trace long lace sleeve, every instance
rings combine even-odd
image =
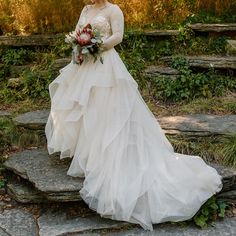
[[[78,31],[79,30],[82,19],[82,18],[87,11],[88,7],[87,5],[85,6],[84,7],[81,12],[80,16],[75,28],[75,31]]]
[[[112,48],[118,44],[122,42],[123,38],[124,30],[124,17],[123,13],[119,7],[116,4],[112,10],[110,17],[110,21],[112,30],[112,35],[104,41],[103,46],[105,49],[109,49]]]

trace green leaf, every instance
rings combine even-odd
[[[218,209],[218,205],[216,203],[212,203],[210,206],[212,209],[217,210]]]
[[[202,228],[205,228],[207,225],[206,221],[207,223],[207,217],[206,217],[202,215],[194,217],[194,220],[195,224]]]
[[[206,216],[210,215],[209,214],[209,209],[207,208],[203,208],[201,211],[202,214]]]

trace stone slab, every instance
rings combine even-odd
[[[83,179],[79,178],[75,178],[67,175],[67,171],[69,167],[71,159],[60,160],[58,156],[49,156],[45,150],[28,150],[23,152],[12,155],[4,164],[5,167],[21,177],[31,182],[35,187],[38,190],[45,193],[48,200],[61,201],[76,201],[81,200],[79,193],[79,191],[82,187]]]
[[[198,136],[219,135],[224,135],[230,133],[236,133],[236,115],[230,115],[220,116],[214,115],[196,114],[193,115],[177,116],[163,117],[159,117],[158,120],[160,123],[161,127],[165,130],[166,134],[182,134],[194,136],[194,135]],[[30,129],[38,129],[44,130],[45,125],[49,114],[49,110],[40,110],[38,111],[25,113],[19,116],[14,119],[17,125]]]
[[[122,231],[118,233],[109,233],[105,235],[108,236],[235,236],[236,234],[236,217],[232,217],[234,218],[225,218],[224,220],[215,222],[214,226],[210,226],[206,229],[200,229],[195,226],[187,225],[189,226],[182,226],[174,224],[160,224],[155,225],[154,230],[151,232],[146,231],[141,229],[137,229],[125,231]]]
[[[52,209],[50,209],[40,216],[38,220],[39,230],[39,236],[54,236],[71,235],[69,234],[75,235],[75,233],[82,233],[85,231],[108,229],[119,228],[129,224],[126,222],[116,221],[108,219],[102,218],[95,214],[90,216],[84,217],[77,217],[69,218],[67,215],[65,210],[63,209],[55,211]]]
[[[209,165],[216,169],[218,172],[223,178],[223,187],[221,192],[227,192],[232,190],[236,190],[236,169],[234,169],[230,167],[224,166],[217,164],[213,163],[209,163]]]
[[[167,134],[176,134],[183,133],[187,135],[194,135],[194,134],[198,136],[217,135],[222,135],[230,133],[235,133],[236,131],[236,115],[218,116],[214,115],[196,114],[194,115],[179,116],[161,117],[158,119],[162,128],[164,129]]]
[[[9,69],[9,75],[8,79],[15,77],[16,78],[18,77],[26,70],[34,69],[37,65],[38,64],[28,63],[30,64],[20,65],[12,65]],[[71,62],[71,57],[67,58],[65,58],[55,59],[51,68],[52,71],[58,73],[60,69],[61,69]],[[11,85],[17,85],[21,83],[21,81],[17,80],[19,81],[9,81],[8,82],[11,87]],[[48,70],[49,69],[45,68],[46,69],[41,71],[41,76],[43,77],[47,76]],[[0,68],[4,66],[5,65],[0,63]],[[12,83],[13,82],[13,84]]]
[[[36,189],[29,189],[29,185],[19,184],[9,181],[7,188],[10,194],[17,200],[21,202],[31,202],[29,200],[41,202],[41,195],[48,201],[64,202],[81,200],[79,192],[83,184],[83,178],[74,178],[67,175],[67,170],[70,164],[70,159],[66,160],[60,160],[58,156],[49,157],[45,150],[31,150],[15,154],[12,155],[4,164],[4,165],[8,170],[13,172],[33,184]],[[209,164],[212,166],[223,176],[223,188],[221,192],[236,191],[236,170],[232,169],[232,168],[214,164]],[[40,190],[40,195],[36,195]],[[233,194],[230,199],[234,198]]]
[[[9,117],[11,116],[11,113],[7,111],[1,110],[0,111],[0,118]]]
[[[217,169],[217,170],[223,177],[223,184],[224,184],[223,188],[223,192],[231,191],[232,190],[236,190],[236,169],[231,167],[223,166],[215,164],[211,164],[211,166],[212,166]]]
[[[184,58],[186,58],[188,62],[191,67],[202,68],[207,69],[211,68],[222,69],[236,69],[236,57],[234,56],[210,56],[201,55],[197,56],[184,56]],[[167,63],[172,63],[170,62],[174,59],[173,58],[172,56],[165,56],[167,57],[163,57],[160,59]]]
[[[54,61],[53,68],[54,71],[58,71],[67,65],[71,62],[71,57],[67,57],[69,58],[63,58],[57,59]]]
[[[173,78],[173,79],[178,77],[180,75],[179,71],[170,67],[166,66],[148,66],[145,70],[145,75],[148,77],[161,76],[165,76],[169,78]]]
[[[4,230],[0,228],[0,236],[9,236],[9,234],[4,231]]]
[[[235,190],[224,192],[223,192],[217,196],[219,200],[220,199],[221,199],[229,203],[233,203],[236,204],[236,188]]]
[[[46,123],[47,119],[49,115],[49,110],[36,110],[38,111],[29,112],[22,114],[13,119],[13,120],[16,124],[16,125],[28,128],[29,129],[44,129],[44,127]]]
[[[192,24],[188,26],[195,31],[202,32],[219,32],[232,31],[236,32],[236,23],[231,23],[215,24],[209,24],[199,23],[195,23],[197,24]]]
[[[31,185],[28,183],[27,185],[26,181],[22,181],[18,182],[15,180],[11,180],[13,179],[9,180],[6,186],[7,192],[8,195],[18,202],[23,203],[38,203],[47,202],[48,200],[46,196],[41,192],[36,189]]]
[[[158,37],[176,36],[181,32],[178,30],[147,30],[149,31],[144,31],[140,34],[147,36]]]
[[[49,34],[47,35],[24,35],[26,36],[18,35],[4,36],[0,36],[0,45],[9,46],[15,46],[19,47],[26,46],[45,46],[52,45],[64,36],[61,34],[55,34],[49,35]]]
[[[11,236],[34,236],[38,235],[37,232],[37,227],[36,222],[33,216],[30,214],[21,210],[15,209],[11,209],[13,210],[6,210],[2,213],[0,215],[0,232],[1,234],[1,229],[6,235]]]

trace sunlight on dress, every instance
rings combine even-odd
[[[49,85],[51,101],[51,111],[45,128],[48,144],[49,154],[60,151],[60,158],[71,157],[73,158],[67,174],[74,177],[84,177],[84,183],[80,193],[82,198],[89,206],[103,217],[140,224],[144,229],[153,230],[152,224],[170,221],[182,221],[192,218],[206,200],[222,189],[222,178],[215,169],[206,164],[200,157],[175,153],[155,117],[146,104],[139,91],[137,83],[130,74],[114,48],[122,40],[124,29],[124,20],[123,13],[117,5],[111,4],[101,10],[89,23],[103,34],[104,46],[108,49],[102,53],[103,65],[99,60],[94,63],[92,59],[80,65],[70,63],[60,71],[60,75]],[[76,29],[82,28],[88,22],[91,6],[86,6],[81,13]]]

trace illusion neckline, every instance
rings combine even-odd
[[[89,9],[97,9],[97,11],[102,11],[102,10],[107,8],[111,6],[114,6],[115,4],[108,2],[106,5],[106,6],[99,8],[95,8],[94,5],[95,4],[86,5],[87,7],[87,12]]]
[[[96,14],[92,17],[89,18],[89,20],[87,20],[85,25],[90,24],[92,23],[93,19],[95,19],[103,10],[115,5],[116,4],[113,4],[109,2],[107,6],[99,10],[97,10]],[[85,17],[85,19],[88,17],[89,9],[88,7]],[[87,5],[91,8],[93,8],[93,5]]]
[[[100,11],[114,4],[111,4],[113,3],[108,2],[102,7],[96,8],[94,4],[93,4],[90,6],[94,9],[97,9],[97,11]]]

